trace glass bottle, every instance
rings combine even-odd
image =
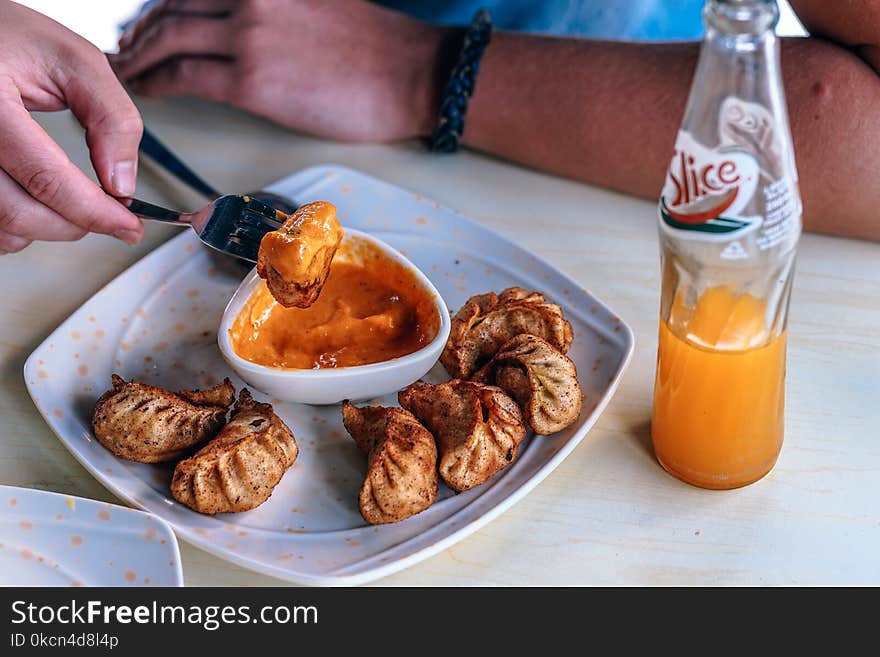
[[[703,12],[706,29],[690,94],[659,203],[658,217],[662,275],[659,342],[651,436],[656,456],[666,470],[686,482],[706,488],[725,489],[748,485],[765,475],[775,464],[783,442],[786,324],[802,210],[780,70],[779,44],[773,31],[779,15],[775,2],[764,0],[707,0]]]

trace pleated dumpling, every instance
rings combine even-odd
[[[364,519],[371,524],[381,524],[401,521],[426,509],[432,504],[438,491],[437,452],[434,438],[416,419],[413,415],[404,409],[373,406],[358,408],[345,401],[342,410],[344,425],[361,451],[367,454],[367,472],[359,494],[359,509]]]
[[[414,384],[399,393],[398,398],[401,405],[413,413],[435,436],[438,444],[440,477],[453,490],[464,491],[481,484],[516,459],[519,445],[526,435],[526,428],[521,411],[515,402],[500,388],[456,379],[442,384]]]
[[[287,469],[292,466],[298,455],[298,448],[293,434],[284,422],[275,414],[271,405],[255,401],[247,389],[242,389],[230,420],[217,437],[191,457],[180,462],[175,469],[171,485],[172,495],[181,503],[201,513],[210,514],[251,510],[267,500]]]
[[[170,461],[179,458],[216,435],[225,423],[227,411],[234,398],[235,390],[229,378],[209,389],[176,392],[132,381],[127,382],[114,373],[111,378],[113,387],[98,399],[93,412],[92,423],[94,434],[99,443],[120,458],[147,463]]]
[[[497,352],[501,345],[517,335],[526,333],[542,337],[564,354],[572,342],[572,328],[558,305],[548,302],[540,293],[528,291],[518,287],[510,287],[500,294],[490,293],[471,297],[456,314],[452,321],[450,335],[440,360],[444,367],[453,378],[468,379]]]
[[[522,334],[505,343],[491,361],[475,374],[474,380],[499,386],[512,396],[522,408],[529,426],[539,435],[549,435],[570,426],[578,419],[583,403],[583,394],[578,382],[575,364],[551,344],[535,335]]]

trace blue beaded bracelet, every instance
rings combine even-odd
[[[482,56],[491,39],[492,25],[489,13],[485,8],[477,12],[466,33],[459,57],[442,94],[437,125],[430,140],[430,150],[436,152],[454,152],[458,150],[465,125],[465,117],[469,100],[475,90],[475,82]]]

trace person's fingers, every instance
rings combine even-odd
[[[137,76],[167,59],[184,55],[219,56],[231,56],[233,48],[235,25],[229,20],[181,15],[165,15],[126,48],[120,50],[119,54],[109,58],[120,80],[128,80]]]
[[[88,62],[90,75],[70,75],[64,84],[59,84],[64,94],[67,104],[86,131],[86,139],[95,171],[102,186],[113,195],[127,197],[135,194],[139,144],[142,134],[143,126],[139,112],[114,75],[105,57],[96,50],[94,61]]]
[[[237,8],[238,0],[165,0],[151,7],[145,12],[120,36],[119,43],[120,48],[126,48],[144,32],[150,28],[156,21],[169,14],[187,14],[205,16],[227,16]]]
[[[20,102],[15,102],[8,90],[0,90],[0,163],[0,167],[34,198],[78,226],[90,231],[117,235],[123,240],[135,243],[143,231],[140,221],[117,201],[108,196],[71,162],[63,151],[34,120]]]
[[[31,240],[66,241],[78,240],[86,234],[86,230],[71,223],[55,212],[30,196],[13,180],[5,173],[0,170],[0,232]]]
[[[164,11],[191,13],[189,14],[215,15],[229,13],[235,10],[242,0],[166,0],[162,3]]]
[[[22,250],[30,244],[31,240],[14,235],[8,234],[0,231],[0,255],[16,253]]]
[[[125,47],[138,37],[141,32],[149,27],[157,17],[162,15],[165,11],[164,2],[160,2],[150,6],[147,10],[140,13],[136,18],[120,36],[118,43],[120,48]]]
[[[129,84],[132,90],[141,95],[152,97],[166,97],[193,96],[226,103],[235,97],[236,83],[232,62],[213,59],[188,57],[168,60],[140,76],[131,80]]]

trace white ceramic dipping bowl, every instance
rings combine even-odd
[[[223,356],[238,376],[255,389],[281,401],[321,405],[338,403],[345,399],[361,400],[393,393],[416,381],[429,371],[439,358],[450,333],[450,316],[445,303],[436,288],[423,273],[395,249],[375,237],[357,230],[346,228],[344,240],[356,240],[370,243],[412,272],[428,294],[433,298],[440,321],[437,334],[432,341],[417,351],[407,355],[386,361],[366,365],[327,369],[286,369],[265,366],[243,359],[234,351],[229,331],[247,302],[262,282],[255,268],[246,276],[231,298],[223,314],[218,333],[218,343]],[[340,249],[335,258],[345,259],[349,255]]]

